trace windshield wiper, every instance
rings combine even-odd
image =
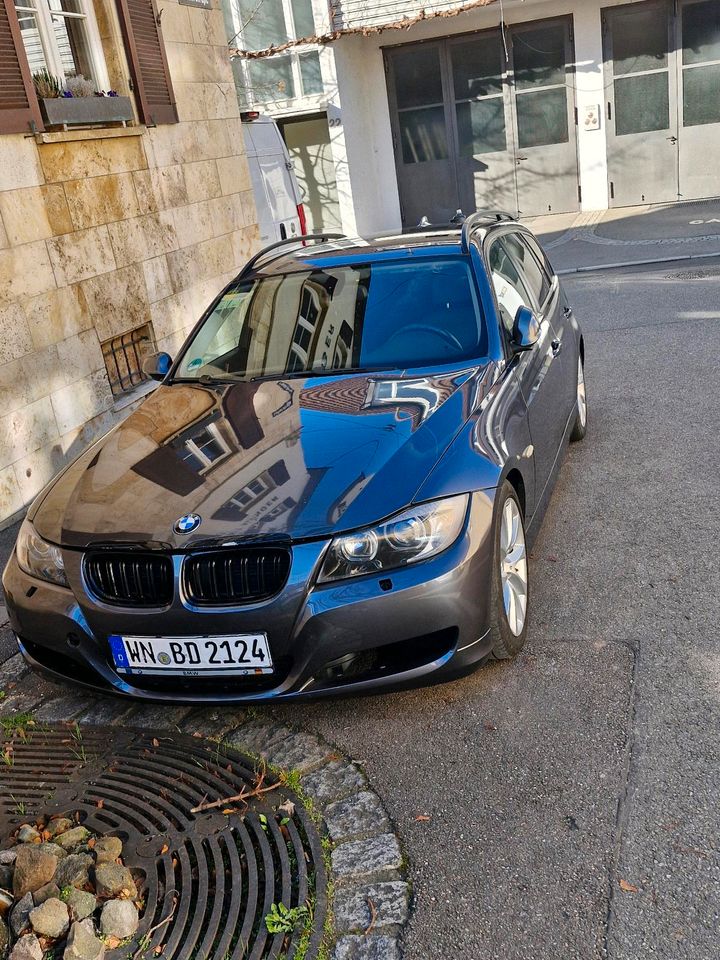
[[[314,378],[361,374],[373,372],[372,368],[353,368],[349,369],[345,369],[293,371],[285,373],[278,373],[261,375],[251,378],[251,382],[271,380],[308,379]]]

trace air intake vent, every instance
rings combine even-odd
[[[290,567],[290,551],[282,548],[265,548],[213,552],[190,556],[185,560],[183,568],[183,585],[186,596],[193,603],[199,605],[220,605],[239,604],[264,600],[278,593],[286,582]]]
[[[100,600],[109,604],[137,607],[156,607],[169,605],[173,598],[173,566],[170,556],[159,554],[139,554],[128,551],[123,553],[91,554],[86,557],[84,566],[86,579],[93,594]]]

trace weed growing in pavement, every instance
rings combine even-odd
[[[7,736],[10,736],[17,732],[23,735],[27,728],[35,726],[35,721],[32,713],[28,712],[20,712],[10,716],[0,718],[0,727]]]
[[[293,933],[300,923],[304,923],[310,915],[310,911],[306,905],[288,908],[281,902],[272,904],[269,911],[265,917],[265,924],[268,931],[273,934],[283,933],[287,934]]]
[[[10,797],[14,804],[14,808],[15,812],[22,816],[26,815],[27,809],[27,804],[23,801],[18,801],[11,792]]]
[[[71,732],[72,739],[75,744],[75,748],[71,746],[71,751],[76,758],[76,759],[81,760],[83,764],[87,762],[87,758],[85,748],[83,741],[82,731],[78,722],[76,721]]]

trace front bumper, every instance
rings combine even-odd
[[[23,656],[34,669],[70,684],[147,701],[181,703],[221,703],[286,700],[342,693],[347,694],[448,679],[466,672],[487,654],[490,644],[488,637],[494,490],[473,494],[464,531],[453,546],[435,558],[402,569],[319,586],[311,586],[328,541],[294,545],[290,577],[281,594],[267,601],[230,609],[193,609],[179,597],[163,611],[125,609],[102,604],[90,597],[83,588],[80,553],[65,551],[65,563],[72,591],[30,577],[21,571],[13,554],[3,577],[8,613]],[[183,678],[129,677],[115,672],[107,640],[110,633],[138,636],[207,636],[267,632],[276,672],[270,677]]]

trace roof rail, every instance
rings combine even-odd
[[[311,241],[319,243],[326,242],[330,240],[349,239],[343,234],[326,232],[283,239],[268,245],[259,251],[248,261],[240,272],[238,279],[242,278],[252,271],[258,262],[264,258],[267,254],[284,247],[293,244],[301,244],[304,246],[307,241]]]
[[[488,220],[503,221],[514,221],[518,218],[510,213],[502,210],[491,208],[482,208],[470,214],[462,221],[461,244],[462,252],[469,253],[469,241],[472,231],[483,223],[487,223]]]

